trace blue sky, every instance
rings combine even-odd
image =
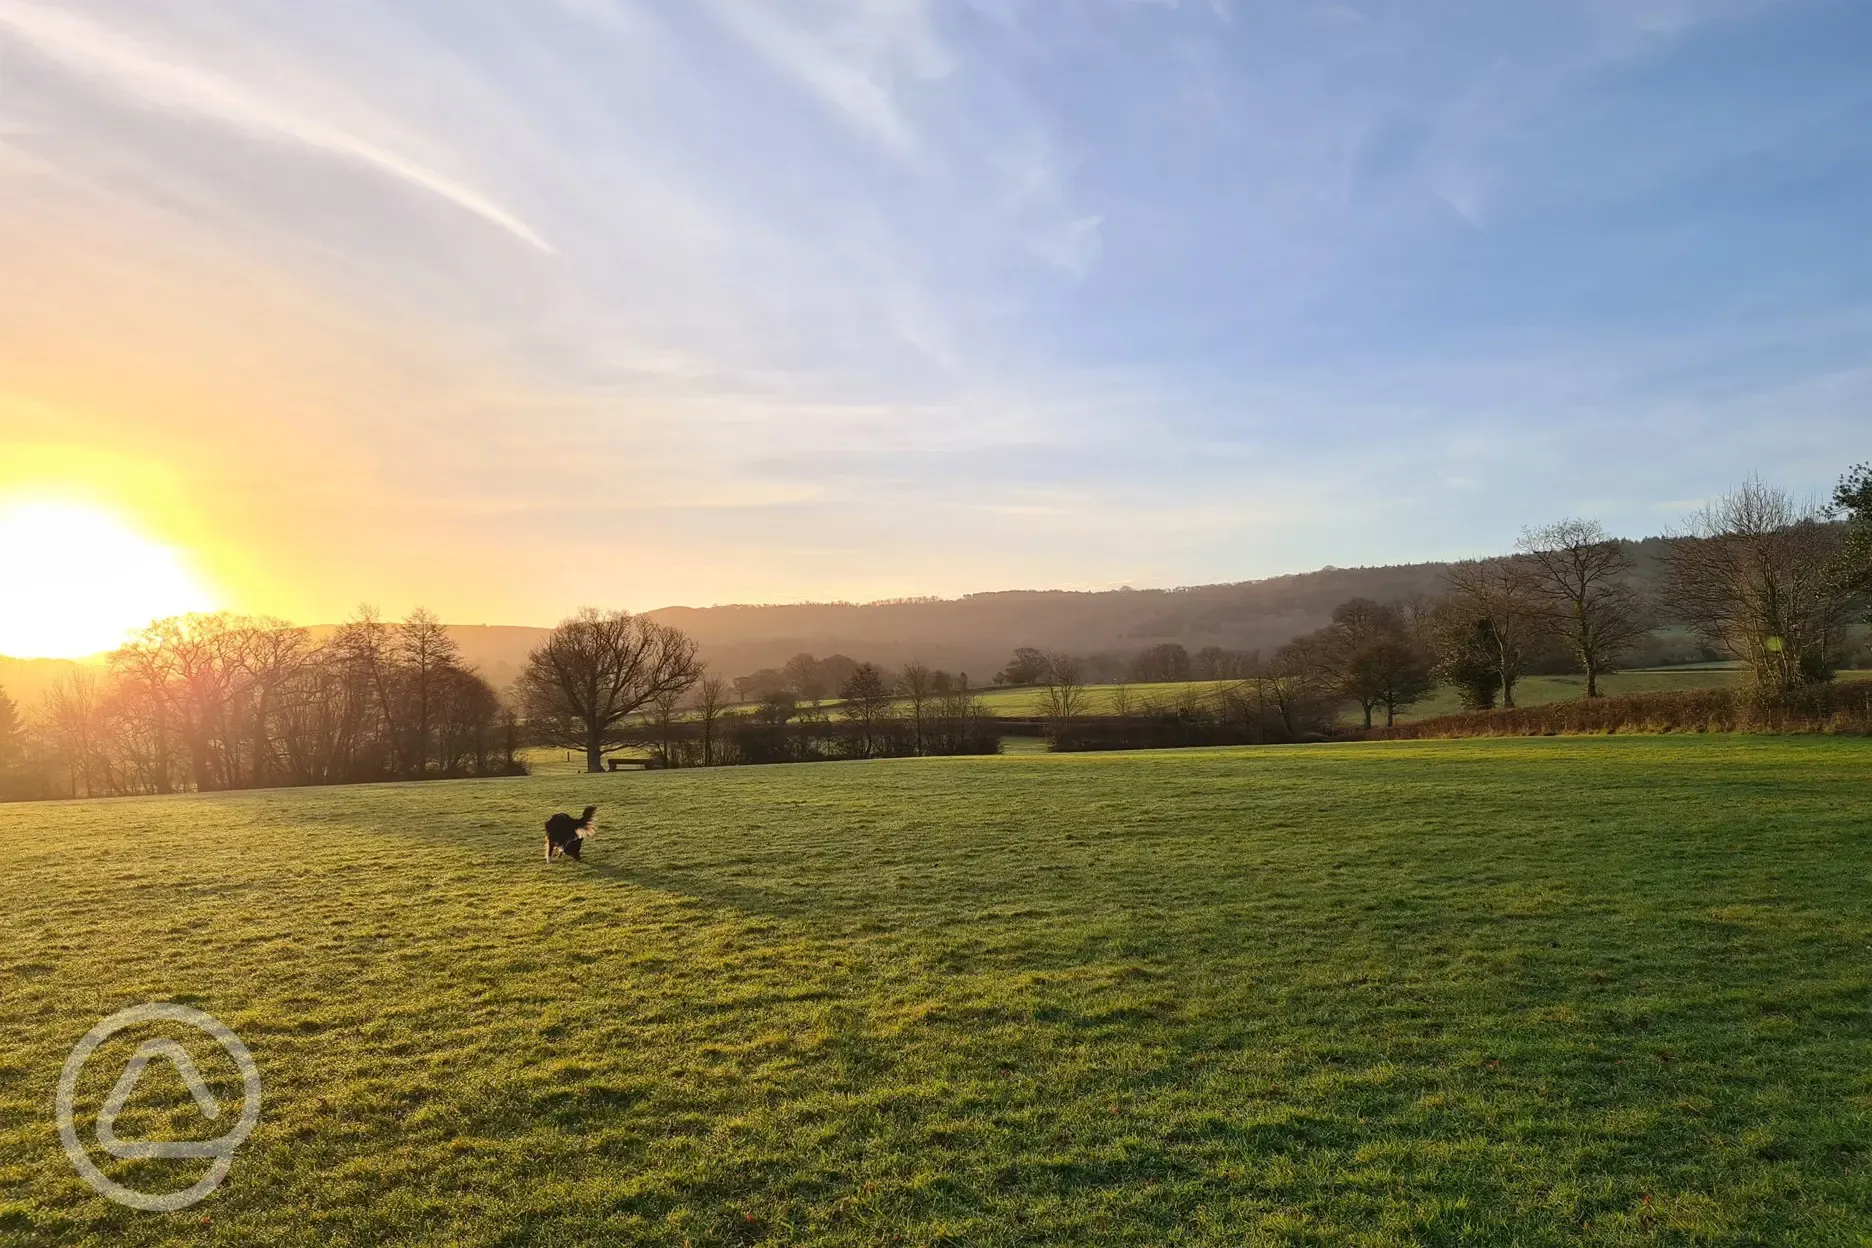
[[[1504,550],[1522,525],[1585,513],[1628,535],[1652,534],[1749,473],[1813,493],[1871,450],[1872,6],[1800,0],[1250,3],[1245,0],[605,0],[52,3],[0,0],[0,268],[18,283],[0,308],[0,431],[9,447],[79,447],[165,482],[249,604],[319,618],[371,597],[394,611],[422,599],[452,618],[542,622],[587,599],[622,605],[897,596],[1023,586],[1174,585]]]

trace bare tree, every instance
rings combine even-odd
[[[1218,680],[1227,678],[1235,673],[1230,670],[1234,659],[1232,652],[1218,645],[1209,645],[1201,648],[1191,659],[1191,669],[1193,677],[1200,680]]]
[[[1339,696],[1360,705],[1365,727],[1371,728],[1376,707],[1385,706],[1388,723],[1394,723],[1396,710],[1422,698],[1433,686],[1429,673],[1430,661],[1412,641],[1409,626],[1400,608],[1360,597],[1347,600],[1333,609],[1331,625],[1292,644],[1285,653],[1287,663],[1311,663],[1317,676]]]
[[[113,666],[128,677],[133,690],[148,701],[157,730],[158,768],[167,773],[167,735],[172,727],[187,752],[189,781],[201,792],[232,786],[239,778],[240,732],[230,721],[236,689],[243,678],[243,654],[249,622],[220,612],[155,620],[113,655]]]
[[[1475,635],[1482,638],[1497,678],[1504,707],[1514,707],[1514,690],[1528,652],[1546,626],[1546,605],[1537,589],[1536,577],[1527,562],[1512,557],[1456,562],[1444,572],[1450,607],[1473,623]]]
[[[1217,697],[1223,712],[1260,723],[1270,738],[1290,742],[1327,734],[1335,717],[1336,693],[1323,674],[1318,658],[1308,651],[1318,642],[1304,637],[1288,644],[1267,661],[1256,654],[1247,658],[1243,681]]]
[[[171,734],[163,701],[142,684],[113,672],[108,680],[99,682],[97,722],[100,735],[99,765],[95,777],[104,792],[115,794],[171,792],[178,780],[169,746]]]
[[[840,712],[856,731],[858,756],[868,758],[878,753],[879,740],[895,701],[894,692],[882,669],[871,663],[860,663],[838,691],[842,701]]]
[[[392,653],[400,670],[408,709],[410,744],[405,751],[412,775],[419,777],[426,771],[436,702],[446,683],[460,667],[460,648],[434,613],[419,606],[396,628]]]
[[[900,671],[899,686],[909,704],[915,752],[919,755],[924,754],[924,723],[926,706],[935,695],[934,674],[928,666],[918,662],[909,662]]]
[[[1664,561],[1668,593],[1676,608],[1703,636],[1749,666],[1758,692],[1771,698],[1831,677],[1833,654],[1858,596],[1855,586],[1838,572],[1850,535],[1840,526],[1828,524],[1824,508],[1796,503],[1787,493],[1752,479],[1691,517],[1685,529],[1671,537]]]
[[[1635,565],[1621,542],[1609,536],[1597,521],[1568,519],[1534,529],[1524,529],[1517,547],[1534,573],[1534,590],[1547,601],[1551,628],[1566,642],[1586,676],[1585,698],[1599,697],[1598,677],[1615,670],[1616,661],[1646,632],[1638,595],[1629,578]]]
[[[95,796],[104,790],[99,782],[105,731],[98,682],[92,674],[81,669],[74,669],[63,674],[45,694],[40,711],[40,730],[52,747],[56,757],[64,763],[71,796]]]
[[[700,676],[694,641],[677,629],[622,611],[604,612],[587,607],[561,623],[530,655],[517,683],[533,727],[547,743],[584,750],[588,772],[602,771],[604,754],[624,721],[668,689],[687,690]]]
[[[986,752],[998,752],[999,731],[993,717],[983,702],[971,691],[965,674],[948,681],[948,687],[935,698],[935,713],[927,731],[926,748],[929,753],[943,755]]]
[[[729,704],[729,682],[717,675],[707,675],[698,683],[695,704],[696,714],[700,730],[703,766],[713,766],[715,762],[715,740],[722,716]]]
[[[353,645],[359,629],[314,649],[305,632],[277,620],[217,613],[155,620],[114,654],[107,680],[85,676],[56,692],[35,731],[41,761],[56,757],[70,768],[67,787],[96,795],[168,792],[187,786],[203,791],[273,783],[324,783],[380,780],[411,773],[398,759],[434,757],[445,774],[486,773],[502,709],[498,695],[477,675],[460,664],[426,663],[432,684],[428,711],[396,719],[403,727],[426,720],[429,745],[391,742],[391,719],[380,713],[378,689],[408,700],[419,683],[394,652],[376,648],[369,639],[393,636],[366,621],[364,647]],[[502,771],[514,770],[510,754],[501,763]]]
[[[1062,652],[1045,655],[1045,665],[1040,677],[1042,684],[1039,706],[1040,714],[1049,721],[1055,735],[1085,713],[1088,696],[1080,662],[1077,658]]]
[[[490,749],[505,710],[496,691],[469,667],[457,664],[439,669],[432,711],[435,725],[436,762],[443,775],[490,774]]]
[[[257,787],[267,784],[273,773],[276,751],[271,729],[293,684],[315,659],[307,630],[270,618],[256,621],[244,655],[247,672],[246,706],[249,738],[250,783]]]
[[[1404,622],[1408,636],[1412,643],[1422,650],[1431,651],[1436,617],[1441,600],[1422,592],[1417,592],[1399,602],[1397,607]]]
[[[176,656],[160,635],[152,636],[147,632],[111,655],[112,670],[123,680],[125,696],[139,698],[144,704],[153,750],[153,792],[165,794],[171,791],[170,747],[173,718],[171,708],[177,671]]]
[[[650,699],[648,719],[657,744],[657,756],[662,767],[675,767],[683,765],[679,745],[677,723],[680,717],[678,709],[687,689],[671,687],[659,692]]]
[[[1330,626],[1290,647],[1285,653],[1289,663],[1312,663],[1331,692],[1360,706],[1365,728],[1372,728],[1375,709],[1384,707],[1387,726],[1394,726],[1397,711],[1422,699],[1435,688],[1429,653],[1413,639],[1412,628],[1401,607],[1356,597],[1335,607]]]
[[[373,716],[389,755],[388,761],[392,770],[397,769],[399,758],[399,700],[394,685],[394,640],[390,627],[383,622],[374,606],[362,603],[350,619],[340,626],[332,641],[352,685],[348,692],[350,700],[360,713]]]
[[[1392,639],[1378,642],[1362,652],[1354,662],[1354,679],[1360,687],[1374,695],[1377,703],[1385,708],[1387,727],[1395,726],[1397,712],[1417,703],[1434,691],[1436,687],[1431,661],[1425,652],[1407,640]]]

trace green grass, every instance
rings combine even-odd
[[[1670,738],[1474,741],[830,764],[0,807],[0,1244],[668,1245],[1867,1244],[1872,1232],[1872,743],[1842,738]],[[265,1110],[223,1190],[184,1214],[135,1214],[89,1194],[58,1152],[51,1091],[70,1045],[104,1014],[151,999],[186,1000],[227,1020],[253,1050],[266,1082]],[[584,865],[538,861],[540,819],[597,800],[602,829]],[[201,1135],[169,1091],[120,1133]],[[191,1182],[200,1162],[110,1163],[148,1186]],[[79,1103],[96,1107],[120,1068],[129,1039],[88,1066]]]
[[[1744,680],[1744,673],[1737,667],[1704,665],[1617,672],[1600,678],[1601,693],[1610,696],[1695,689],[1732,687]],[[1537,706],[1576,699],[1584,695],[1584,676],[1528,676],[1517,682],[1515,693],[1518,706]],[[1434,695],[1399,716],[1400,721],[1453,713],[1461,710],[1453,687],[1440,687]],[[1848,670],[1837,673],[1840,680],[1872,679],[1872,671]]]
[[[1112,699],[1118,689],[1127,689],[1133,715],[1144,712],[1149,704],[1173,707],[1186,698],[1205,698],[1239,683],[1234,681],[1193,681],[1123,684],[1087,685],[1083,691],[1084,705],[1082,714],[1114,714]],[[1022,718],[1044,715],[1045,690],[1035,688],[1004,688],[988,687],[977,692],[988,712],[999,717]]]
[[[1607,696],[1733,686],[1743,675],[1734,668],[1699,667],[1679,669],[1656,669],[1615,673],[1599,678],[1600,692]],[[1523,706],[1543,705],[1581,698],[1585,691],[1585,676],[1525,676],[1515,684],[1516,704]],[[1462,709],[1453,687],[1443,685],[1431,696],[1399,716],[1401,721],[1454,713]]]
[[[538,746],[524,747],[515,753],[526,764],[534,777],[580,775],[586,772],[586,760],[582,751],[572,751],[557,747]],[[637,751],[619,750],[619,756],[634,755]]]

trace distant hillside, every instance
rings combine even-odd
[[[1269,649],[1324,624],[1336,604],[1357,595],[1383,601],[1439,592],[1443,562],[1364,568],[1334,568],[1252,581],[1164,590],[1128,588],[1108,591],[1023,590],[979,593],[956,599],[918,599],[864,604],[828,603],[660,608],[647,614],[693,635],[712,669],[730,677],[777,665],[802,650],[820,656],[837,653],[892,665],[914,660],[970,674],[976,684],[985,684],[1019,645],[1088,654],[1128,654],[1160,642],[1175,641],[1194,651],[1211,644],[1233,649]],[[463,654],[498,687],[508,686],[547,630],[541,626],[450,626]],[[28,704],[60,668],[49,660],[18,676],[12,674],[21,661],[0,660],[0,684]],[[1640,582],[1651,580],[1664,542],[1655,538],[1633,544]]]
[[[1059,591],[1008,591],[976,594],[957,599],[855,604],[813,604],[662,609],[649,614],[692,635],[714,668],[731,675],[778,665],[797,652],[836,653],[891,664],[917,659],[945,669],[967,671],[983,684],[1019,645],[1081,653],[1132,652],[1160,642],[1177,641],[1193,651],[1210,644],[1240,649],[1272,647],[1324,623],[1334,605],[1353,595],[1395,598],[1436,590],[1441,564],[1391,568],[1335,569],[1262,581],[1171,590]]]
[[[918,599],[861,604],[825,603],[660,608],[645,613],[692,635],[712,669],[730,677],[781,664],[802,650],[820,656],[839,653],[892,665],[914,660],[970,674],[977,684],[985,683],[1019,645],[1081,653],[1129,653],[1165,641],[1178,641],[1193,651],[1209,644],[1241,649],[1273,647],[1325,623],[1333,606],[1354,595],[1390,599],[1437,592],[1442,563],[1364,569],[1333,569],[1258,581],[1168,590],[1061,591],[1057,590],[986,592],[955,599]],[[498,686],[510,682],[547,629],[509,626],[450,626],[465,655]]]
[[[78,661],[59,659],[16,659],[0,655],[0,686],[24,712],[38,705],[45,693],[65,674],[85,666],[94,666],[97,660]]]
[[[915,659],[946,669],[966,671],[981,685],[1000,668],[1017,645],[1064,650],[1083,655],[1105,652],[1127,654],[1161,642],[1179,642],[1192,652],[1210,644],[1233,649],[1269,649],[1326,623],[1334,606],[1353,596],[1387,601],[1440,592],[1444,562],[1362,568],[1333,568],[1260,580],[1163,590],[989,592],[951,600],[914,600],[866,604],[816,604],[663,608],[648,614],[691,633],[715,669],[732,676],[779,664],[801,650],[821,656],[833,653],[892,664]],[[1655,538],[1632,544],[1640,583],[1652,580],[1664,542]]]
[[[490,625],[450,625],[447,630],[460,646],[463,658],[470,663],[496,688],[504,690],[513,683],[531,650],[547,636],[549,630],[541,627]]]

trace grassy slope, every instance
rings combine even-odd
[[[1860,740],[1732,738],[1493,741],[833,764],[0,808],[0,1244],[964,1244],[1863,1243],[1872,1224],[1872,891],[1872,745]],[[183,1215],[132,1214],[89,1195],[57,1153],[49,1094],[69,1045],[104,1013],[154,997],[191,1000],[233,1024],[267,1077],[265,1114],[222,1193]],[[544,813],[590,799],[610,817],[584,865],[540,863],[533,832]],[[128,1047],[101,1052],[80,1095],[99,1103]]]

